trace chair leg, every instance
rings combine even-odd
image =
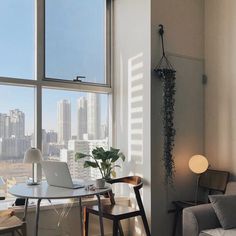
[[[119,220],[118,224],[118,228],[120,236],[124,236],[124,234],[121,223]]]
[[[25,236],[27,236],[27,227],[26,223],[23,223],[22,231],[22,235]]]
[[[144,211],[141,215],[144,227],[145,231],[147,236],[151,236],[151,235],[148,223],[145,212]]]
[[[88,236],[89,224],[89,214],[85,209],[84,213],[85,211],[85,218],[84,216],[85,224],[84,222],[85,227],[84,228],[85,232],[85,236]]]
[[[118,236],[118,221],[114,220],[113,223],[113,236]]]

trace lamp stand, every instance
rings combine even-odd
[[[196,181],[197,179],[196,183],[197,185],[196,186],[195,199],[195,205],[197,205],[198,201],[198,193],[199,185],[200,173],[199,175],[198,173],[197,177]]]
[[[40,183],[39,181],[38,183],[37,176],[37,163],[32,163],[32,178],[27,180],[27,185],[39,185]]]

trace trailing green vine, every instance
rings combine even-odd
[[[163,85],[163,99],[162,114],[164,138],[164,142],[163,159],[165,171],[165,183],[173,185],[173,181],[175,173],[175,165],[173,153],[174,144],[176,131],[174,127],[174,111],[175,99],[174,97],[176,92],[175,85],[175,71],[170,69],[162,69],[162,72],[160,77]]]

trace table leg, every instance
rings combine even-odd
[[[28,204],[28,200],[30,199],[26,198],[25,201],[24,212],[23,221],[26,221],[27,214]]]
[[[39,220],[40,207],[41,199],[38,199],[37,204],[36,211],[35,226],[35,236],[38,236]]]
[[[82,203],[82,199],[83,198],[79,197],[79,205],[80,217],[81,231],[81,236],[84,236],[84,230],[83,223],[84,225],[83,218],[83,210]]]
[[[99,217],[100,226],[101,236],[104,236],[104,228],[103,221],[102,208],[100,196],[99,194],[95,195],[97,196],[98,202]]]

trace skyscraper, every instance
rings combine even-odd
[[[25,135],[25,114],[21,111],[18,109],[13,109],[15,110],[10,110],[10,136],[15,136],[17,138],[23,138]]]
[[[78,121],[77,134],[77,138],[78,140],[82,140],[83,139],[83,135],[87,133],[87,101],[86,97],[80,97],[77,102],[78,108]]]
[[[89,139],[99,139],[100,137],[100,126],[101,124],[100,119],[101,121],[100,114],[100,98],[99,94],[91,93],[88,94],[87,109],[87,132],[89,136]]]
[[[62,100],[57,103],[57,117],[58,135],[58,143],[62,144],[66,144],[71,137],[71,105],[70,101],[66,100]]]
[[[6,126],[7,120],[7,118],[10,118],[6,115],[8,114],[4,114],[0,113],[0,138],[7,137],[7,136],[9,132],[7,129],[9,128]]]

